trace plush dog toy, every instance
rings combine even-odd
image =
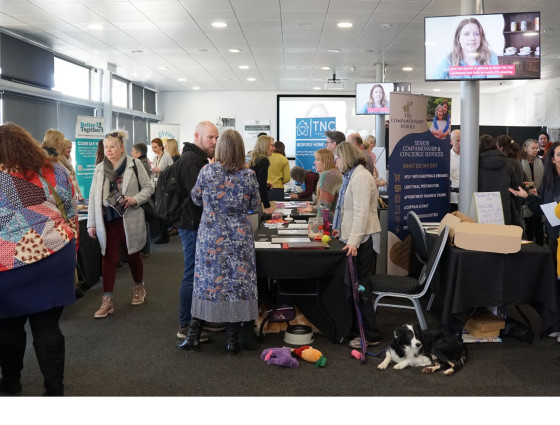
[[[299,367],[299,363],[296,359],[292,357],[291,349],[287,347],[283,347],[281,348],[269,348],[262,351],[260,358],[263,360],[269,365],[276,365],[291,368],[295,368]]]
[[[314,363],[316,367],[322,367],[326,366],[327,360],[320,351],[310,346],[303,346],[296,349],[292,349],[292,352],[297,356],[301,358],[306,361]]]

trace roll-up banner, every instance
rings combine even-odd
[[[414,211],[422,222],[439,222],[449,210],[450,174],[450,133],[451,99],[401,93],[391,93],[391,113],[389,123],[388,218],[388,241],[387,270],[388,274],[403,275],[408,274],[411,241],[406,218],[409,211]]]
[[[89,199],[89,192],[96,164],[95,163],[99,141],[103,139],[107,131],[106,124],[107,119],[103,117],[78,116],[76,127],[75,154],[76,166],[75,168],[78,185],[85,199]]]

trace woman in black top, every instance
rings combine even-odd
[[[259,186],[259,193],[263,207],[263,212],[266,214],[271,214],[274,210],[270,203],[268,196],[268,185],[267,181],[268,177],[268,170],[270,163],[268,157],[271,156],[274,149],[274,140],[271,136],[263,135],[258,138],[252,153],[252,156],[248,166],[255,172]]]

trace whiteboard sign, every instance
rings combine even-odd
[[[500,192],[477,192],[473,194],[476,208],[478,223],[497,224],[505,225],[504,218],[503,209]]]

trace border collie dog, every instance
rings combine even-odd
[[[449,376],[462,368],[466,362],[466,348],[462,340],[451,334],[446,332],[422,332],[422,341],[424,346],[423,350],[430,355],[434,365],[422,369],[422,373],[433,373],[440,369],[444,370],[444,375]]]
[[[392,361],[396,363],[393,369],[403,369],[408,366],[415,367],[424,367],[421,372],[427,374],[435,372],[440,369],[444,369],[444,374],[449,376],[463,367],[466,361],[466,349],[462,341],[453,335],[443,332],[437,332],[421,331],[417,325],[406,324],[397,328],[394,332],[394,338],[386,352],[386,356],[383,362],[377,368],[383,370],[387,368]]]
[[[423,344],[421,340],[421,333],[419,327],[415,325],[406,324],[395,329],[394,333],[394,337],[386,352],[386,356],[383,362],[378,365],[378,369],[383,370],[387,368],[392,361],[396,363],[393,369],[403,369],[409,366],[414,367],[430,366],[433,362],[422,352]]]

